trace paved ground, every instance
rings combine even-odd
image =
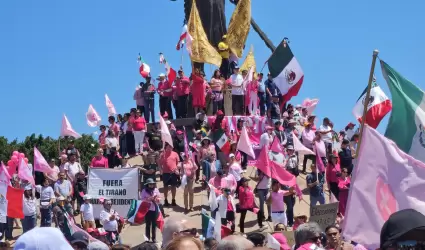
[[[195,184],[194,207],[194,211],[186,215],[193,226],[201,229],[201,209],[204,208],[209,210],[208,203],[207,192],[201,190],[200,184]],[[145,227],[144,225],[134,226],[127,225],[122,234],[122,243],[131,245],[136,250],[138,245],[144,242]],[[175,215],[180,215],[184,213],[183,190],[178,189],[176,199],[177,207],[173,207],[165,208],[165,213],[170,216]],[[303,196],[304,201],[297,201],[294,210],[294,216],[303,215],[309,216],[309,198],[307,194]],[[245,221],[245,233],[247,233],[259,230],[256,220],[256,215],[252,213],[248,212]],[[245,177],[251,178],[250,185],[253,189],[257,183],[251,179],[255,176],[255,168],[249,167],[247,172],[245,173]],[[307,188],[306,187],[305,175],[301,174],[298,177],[297,182],[301,189]],[[142,162],[141,157],[132,158],[130,163],[134,165]],[[14,229],[13,234],[16,238],[22,234],[22,229]],[[268,222],[263,223],[269,227],[263,231],[272,231],[273,224]],[[236,231],[238,231],[239,220],[240,214],[236,214]],[[157,239],[160,243],[162,236],[158,229],[157,234]],[[157,179],[158,188],[162,189],[162,182],[161,182]],[[299,162],[303,162],[301,158]],[[78,222],[80,218],[76,218]],[[258,203],[258,198],[256,202]],[[169,200],[171,200],[170,196]]]

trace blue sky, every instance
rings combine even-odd
[[[163,71],[163,66],[158,64],[158,53],[162,51],[173,67],[178,68],[181,54],[174,49],[180,33],[184,14],[182,0],[173,1],[165,0],[113,1],[109,0],[73,1],[44,0],[40,1],[0,1],[0,85],[1,89],[0,108],[3,119],[0,125],[0,134],[10,139],[17,138],[21,140],[32,133],[58,137],[62,115],[66,114],[75,130],[81,133],[91,133],[97,129],[86,126],[85,115],[89,104],[93,105],[105,122],[108,116],[103,94],[107,93],[119,112],[125,112],[136,104],[132,99],[134,90],[140,80],[136,59],[139,52],[152,69],[154,76]],[[338,0],[316,1],[252,0],[252,15],[263,30],[276,45],[285,37],[289,37],[291,47],[305,73],[305,80],[298,97],[294,98],[292,104],[300,103],[306,97],[321,99],[316,112],[320,119],[327,115],[339,129],[354,120],[351,111],[358,97],[367,84],[373,49],[379,49],[381,58],[424,90],[425,80],[422,60],[425,56],[423,45],[425,34],[418,29],[425,21],[423,13],[425,2],[417,0],[406,2],[393,0],[374,0],[342,1]],[[257,64],[259,68],[271,54],[252,28],[246,46],[254,45]],[[376,66],[376,77],[386,93],[390,95],[379,68]],[[183,66],[189,74],[189,57],[185,53]],[[226,0],[228,21],[234,7]],[[380,125],[379,130],[385,132],[388,116]],[[208,65],[205,73],[211,73]]]

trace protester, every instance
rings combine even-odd
[[[105,141],[107,136],[107,132],[106,127],[105,125],[100,125],[99,128],[101,132],[100,133],[98,137],[98,140],[99,144],[102,149],[106,150],[106,146]]]
[[[271,99],[272,101],[268,104],[267,113],[267,117],[271,120],[273,124],[277,121],[281,120],[281,113],[279,101],[279,95],[273,95]]]
[[[314,143],[315,133],[312,129],[312,124],[307,122],[304,125],[305,128],[304,129],[301,134],[302,143],[304,146],[312,151],[313,151],[313,147]],[[313,162],[311,163],[315,163],[315,155],[311,154],[305,154],[304,157],[303,162],[302,173],[306,175],[306,171],[307,161],[310,160]]]
[[[338,198],[339,202],[339,213],[342,213],[340,214],[345,215],[347,200],[348,202],[348,196],[350,185],[351,180],[348,174],[348,169],[344,167],[342,168],[341,169],[341,175],[339,178],[338,182],[339,194]]]
[[[341,168],[347,168],[349,174],[350,176],[353,169],[353,165],[352,161],[353,159],[353,155],[349,145],[351,143],[347,140],[345,139],[342,141],[341,148],[338,154],[340,162]]]
[[[189,220],[186,216],[178,214],[176,214],[167,218],[164,223],[164,226],[162,234],[162,248],[164,249],[171,243],[173,239],[182,236],[191,236],[196,238],[200,237],[199,236],[197,232],[197,229],[190,224]]]
[[[71,201],[72,199],[72,193],[73,189],[72,188],[73,184],[68,180],[65,178],[65,174],[61,173],[60,175],[59,173],[59,178],[57,182],[55,183],[54,187],[55,195],[58,197],[62,196],[63,197],[68,201]]]
[[[260,137],[260,142],[259,147],[260,149],[266,146],[267,148],[268,149],[273,141],[273,139],[275,135],[273,129],[274,131],[274,128],[270,126],[266,126],[266,130]]]
[[[83,197],[84,202],[80,207],[81,216],[83,228],[87,230],[87,229],[91,228],[95,229],[96,228],[94,216],[93,211],[93,205],[89,202],[91,202],[91,196],[90,196],[86,194]]]
[[[195,110],[195,114],[196,114],[206,107],[206,95],[205,97],[206,88],[205,81],[203,76],[198,68],[192,67],[192,73],[191,77],[192,83],[191,87],[192,99],[192,105]]]
[[[75,176],[78,172],[83,171],[83,170],[79,162],[76,161],[76,154],[72,153],[67,157],[69,157],[69,161],[64,165],[65,174],[70,181],[72,182],[75,180]],[[59,176],[60,178],[60,175]]]
[[[232,107],[233,115],[243,115],[245,107],[244,102],[244,85],[243,87],[244,80],[243,76],[239,73],[239,66],[237,66],[233,69],[233,73],[230,77],[232,90]]]
[[[156,90],[154,85],[151,81],[151,77],[149,76],[145,78],[146,82],[141,89],[144,99],[144,115],[146,122],[150,122],[155,123],[155,115],[154,102],[155,104],[154,98],[154,94]]]
[[[102,148],[98,148],[96,152],[97,152],[95,156],[92,158],[90,166],[92,168],[108,168],[109,164],[108,165],[108,160],[105,156],[104,158],[103,150]]]
[[[268,199],[268,203],[271,204],[271,220],[272,220],[274,224],[282,223],[286,226],[288,225],[288,221],[287,216],[285,212],[285,208],[284,197],[288,196],[293,194],[293,188],[290,188],[289,191],[285,191],[280,189],[280,185],[278,181],[274,181],[273,180],[271,189],[272,189],[271,193]]]
[[[73,248],[67,241],[59,230],[55,228],[36,228],[24,234],[17,240],[13,249],[16,250],[42,249],[45,250],[73,250]]]
[[[141,116],[141,112],[139,109],[136,113],[136,115],[132,125],[135,143],[135,146],[136,154],[138,154],[142,153],[144,140],[146,129],[146,123],[145,118]]]
[[[216,159],[216,155],[215,152],[211,152],[210,150],[206,156],[203,161],[202,164],[202,169],[204,178],[203,178],[206,183],[212,178],[216,176],[218,170],[222,169],[220,161]]]
[[[215,70],[212,77],[210,81],[210,85],[213,95],[213,115],[215,115],[218,110],[223,110],[224,106],[224,97],[222,89],[225,87],[224,84],[224,79],[220,73],[219,69]]]
[[[111,129],[114,133],[114,135],[118,141],[119,139],[120,128],[119,126],[116,122],[116,120],[114,116],[109,116],[108,119],[109,125],[110,123],[109,128],[110,131]]]
[[[119,142],[113,130],[109,129],[111,130],[108,130],[106,140],[105,138],[105,143],[106,153],[108,160],[108,164],[109,168],[113,168],[119,165],[118,153],[119,143]]]
[[[325,180],[325,176],[324,172],[317,171],[316,165],[314,163],[310,165],[311,171],[306,177],[307,185],[309,189],[310,193],[310,207],[315,206],[316,206],[317,202],[321,205],[325,204],[325,199],[324,190],[323,188]]]
[[[298,167],[299,163],[297,155],[295,154],[295,150],[293,145],[288,145],[286,149],[287,157],[285,161],[286,164],[285,165],[286,170],[296,177],[299,175],[299,169]]]
[[[143,88],[145,84],[144,82],[140,82],[139,86],[137,87],[133,95],[133,100],[137,101],[136,102],[137,109],[141,111],[144,115],[145,113],[145,100],[143,90]]]
[[[255,199],[253,191],[249,185],[249,180],[246,178],[242,178],[240,181],[241,184],[238,190],[239,198],[239,210],[241,214],[239,224],[241,234],[242,233],[244,233],[244,223],[247,212],[247,211],[251,211],[252,212],[257,213],[257,221],[260,229],[262,229],[263,228],[262,219],[261,215],[258,212],[257,207],[256,209]]]
[[[106,236],[110,244],[112,244],[118,241],[119,235],[119,224],[118,226],[119,217],[118,213],[114,210],[112,208],[112,204],[111,200],[105,199],[103,205],[103,209],[100,214],[100,222],[103,226],[104,230],[108,233],[107,234]]]
[[[339,191],[338,184],[339,180],[338,179],[341,174],[341,170],[340,166],[338,162],[338,157],[335,153],[330,155],[330,160],[326,168],[326,178],[330,192],[338,199],[339,195]]]
[[[322,139],[321,137],[321,133],[318,131],[316,131],[315,134],[314,144],[314,148],[316,153],[316,157],[320,157],[324,165],[327,165],[327,158],[326,147],[325,143]]]
[[[253,80],[249,81],[247,81],[245,98],[245,102],[248,108],[248,111],[250,115],[257,116],[258,108],[258,93],[259,83],[256,78],[255,76],[255,72],[252,72],[253,76],[252,77]]]
[[[315,249],[319,247],[321,247],[321,233],[322,231],[319,225],[315,222],[309,222],[299,226],[295,231],[294,235],[295,241],[296,244],[295,249]]]
[[[33,190],[31,186],[27,186],[25,189],[24,193],[23,202],[23,211],[24,217],[21,221],[23,232],[23,234],[37,226],[37,221],[36,200],[33,194]]]
[[[175,81],[176,90],[178,105],[177,104],[178,108],[177,107],[178,112],[176,115],[177,118],[185,118],[187,117],[187,113],[188,99],[190,91],[190,81],[188,77],[184,76],[184,72],[181,68],[179,71],[178,69],[178,75]]]
[[[156,180],[156,173],[158,169],[158,165],[156,161],[155,156],[154,154],[148,154],[144,163],[143,167],[139,167],[139,169],[142,175],[142,185],[143,183],[142,189],[144,188],[147,180],[149,179]]]
[[[184,195],[183,193],[185,211],[186,213],[191,212],[193,211],[193,207],[194,193],[193,186],[197,167],[189,156],[184,153],[182,153],[183,162],[181,164],[181,168],[180,173],[181,171],[182,179],[186,177],[186,184],[184,188]]]
[[[160,201],[160,193],[158,189],[156,187],[155,181],[149,177],[144,184],[145,188],[142,191],[140,195],[140,199],[143,201],[149,202],[150,204],[149,210],[146,214],[145,217],[145,221],[146,225],[145,232],[146,237],[153,242],[156,243],[156,230],[157,224],[156,226],[157,212],[157,207]]]
[[[160,96],[159,102],[160,112],[162,116],[166,112],[170,115],[170,119],[173,119],[172,108],[171,110],[172,92],[172,83],[169,82],[166,78],[165,74],[161,73],[158,77],[157,80],[159,80],[158,87],[157,91]]]
[[[219,169],[218,171],[217,169],[217,174],[216,176],[211,178],[208,183],[218,190],[222,190],[222,189],[226,188],[230,189],[232,193],[236,191],[237,183],[237,182],[233,175],[227,174],[223,169]]]
[[[258,170],[258,181],[256,187],[254,191],[257,195],[259,199],[259,210],[260,208],[259,215],[261,216],[262,220],[266,220],[265,214],[264,205],[271,186],[271,179],[260,170]],[[267,220],[271,222],[271,209],[270,204],[267,204],[268,215]]]
[[[43,186],[38,185],[37,184],[36,189],[40,194],[40,226],[43,227],[50,227],[52,222],[52,205],[55,201],[55,194],[48,180],[46,178],[43,182]],[[60,173],[63,174],[65,173]]]
[[[79,209],[84,202],[83,196],[87,193],[87,182],[85,174],[83,171],[80,171],[76,176],[76,180],[75,184],[73,188],[73,200],[76,200],[77,202],[77,208],[74,214],[74,215],[78,215],[80,211]]]
[[[235,217],[236,207],[233,198],[231,194],[231,190],[228,188],[224,188],[222,194],[217,197],[218,209],[219,214],[220,212],[221,221],[222,225],[227,226],[228,222],[232,223],[231,224],[231,229],[233,233],[235,230]]]
[[[326,152],[328,155],[332,153],[332,135],[334,132],[331,126],[331,122],[330,122],[329,118],[325,117],[323,120],[323,124],[319,127],[319,132],[320,130],[321,137],[325,144],[326,148]]]
[[[62,153],[67,155],[68,157],[68,159],[71,155],[75,155],[77,161],[79,162],[80,158],[80,154],[79,150],[75,147],[74,140],[72,139],[71,138],[68,142],[68,146],[62,152]]]
[[[329,225],[331,226],[326,227],[325,231],[327,240],[327,244],[324,249],[331,250],[329,249],[353,250],[354,246],[348,242],[343,241],[343,240],[340,234],[340,230],[334,225]]]
[[[164,202],[164,206],[169,206],[170,204],[167,199],[168,195],[169,188],[171,185],[171,191],[172,199],[171,206],[177,206],[175,199],[177,190],[178,180],[179,173],[178,168],[179,157],[177,153],[173,151],[173,147],[166,143],[164,152],[160,155],[160,162],[162,170],[162,175],[164,187],[164,196],[165,200]]]

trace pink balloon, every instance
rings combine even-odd
[[[28,164],[28,158],[25,157],[24,160],[25,163]]]
[[[10,159],[7,163],[7,166],[12,167],[14,167],[15,163],[11,160]]]
[[[19,156],[19,152],[17,151],[13,151],[12,155],[17,156]]]
[[[14,155],[12,155],[11,158],[11,160],[15,162],[16,161],[18,160],[18,156]]]
[[[24,158],[25,158],[25,154],[23,153],[19,153],[19,158],[18,156],[19,159]]]

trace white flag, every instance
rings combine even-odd
[[[116,111],[114,105],[109,98],[107,94],[105,94],[106,105],[108,110],[108,116],[112,116],[116,115]]]
[[[69,121],[66,116],[67,115],[63,115],[62,124],[60,134],[60,136],[71,136],[75,138],[79,138],[82,136],[76,132],[72,127]]]
[[[97,112],[91,104],[90,103],[88,110],[88,112],[86,114],[86,118],[88,126],[92,127],[96,127],[100,125],[101,119],[101,118]]]

